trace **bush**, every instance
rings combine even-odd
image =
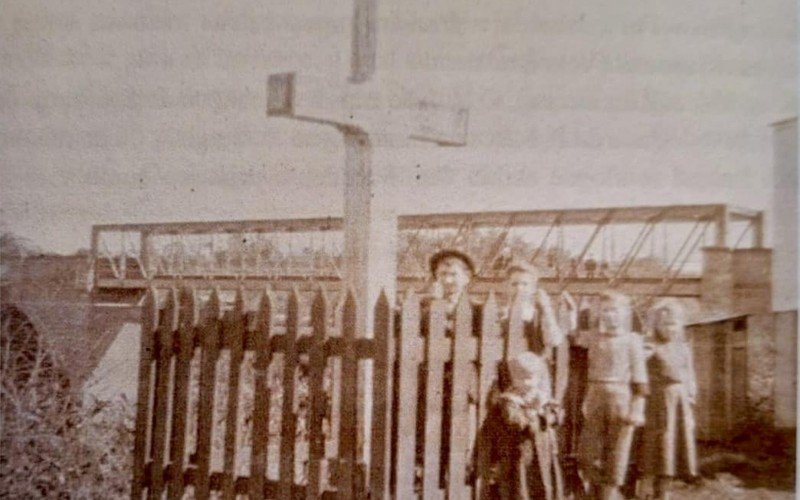
[[[0,476],[0,498],[116,498],[128,496],[131,476],[131,453],[133,438],[133,405],[126,402],[85,404],[71,388],[58,363],[41,343],[30,323],[7,316],[3,318],[0,351]]]

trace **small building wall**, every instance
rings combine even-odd
[[[797,420],[797,387],[798,347],[797,343],[798,325],[797,311],[776,312],[774,320],[776,355],[774,391],[774,417],[775,426],[779,428],[795,428]]]
[[[796,310],[798,303],[798,138],[797,117],[773,124],[773,153],[774,159],[773,182],[773,201],[771,213],[767,213],[774,256],[772,265],[774,278],[773,287],[773,303],[776,311],[787,311]]]
[[[702,440],[723,441],[734,437],[745,427],[748,412],[747,391],[741,389],[747,386],[747,339],[746,322],[742,316],[711,322],[690,325],[687,332],[692,343],[698,391],[695,413],[697,424],[697,437]]]
[[[758,424],[772,425],[774,417],[775,403],[776,351],[774,320],[774,314],[755,314],[747,316],[747,352],[748,362],[747,385],[748,419],[751,423]]]

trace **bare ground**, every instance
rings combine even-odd
[[[675,483],[673,498],[677,500],[714,499],[726,498],[731,499],[795,499],[796,461],[795,431],[768,435],[760,435],[754,432],[747,437],[729,445],[701,445],[701,477],[697,484]]]

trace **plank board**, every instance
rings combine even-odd
[[[200,390],[198,408],[197,454],[197,470],[198,475],[195,487],[195,495],[199,498],[208,498],[210,490],[210,468],[216,374],[217,363],[219,351],[219,342],[221,315],[219,292],[215,288],[205,309],[201,333],[201,355]]]
[[[333,485],[338,484],[338,464],[339,434],[341,422],[341,403],[342,361],[341,357],[342,349],[340,348],[335,355],[331,350],[326,350],[329,357],[330,372],[329,383],[330,399],[329,408],[330,412],[329,419],[329,432],[325,444],[325,451],[328,476],[328,481]],[[341,295],[334,311],[334,332],[338,332],[339,337],[330,337],[329,342],[336,340],[341,342],[344,302],[347,295]]]
[[[476,481],[475,488],[476,496],[480,498],[485,487],[484,481],[489,473],[489,436],[481,430],[489,411],[488,399],[490,391],[498,373],[497,366],[503,355],[503,340],[499,329],[497,304],[494,294],[491,294],[483,306],[479,352],[480,359],[479,364],[480,377],[479,384],[478,409],[478,434],[476,444],[477,448],[475,452],[475,477]]]
[[[308,476],[306,490],[306,498],[315,500],[319,497],[321,489],[321,468],[325,453],[325,437],[323,431],[323,419],[325,414],[326,396],[324,388],[324,376],[326,364],[325,347],[325,342],[328,336],[328,302],[326,294],[321,288],[314,297],[311,314],[314,333],[309,359],[310,371],[309,375],[310,403],[309,426],[309,455]]]
[[[279,498],[290,498],[294,482],[295,468],[295,445],[296,431],[295,392],[295,380],[298,357],[295,347],[300,321],[299,315],[300,299],[299,293],[296,289],[289,298],[287,313],[287,332],[285,338],[283,357],[283,385],[280,454],[280,483]]]
[[[236,455],[238,427],[238,412],[240,392],[239,385],[243,356],[245,319],[243,291],[240,287],[236,294],[233,308],[223,326],[224,344],[230,353],[230,363],[228,373],[227,409],[224,442],[224,472],[222,490],[224,498],[234,498],[234,482],[236,475]]]
[[[344,342],[344,348],[342,358],[342,367],[340,405],[340,424],[337,472],[337,490],[342,498],[353,498],[355,487],[354,482],[356,474],[356,451],[358,427],[357,422],[357,383],[358,367],[355,348],[355,341],[357,337],[357,316],[355,296],[352,291],[348,291],[343,308],[342,331],[342,338]]]
[[[390,405],[392,373],[392,365],[393,311],[388,298],[384,289],[380,295],[375,307],[373,382],[371,442],[370,479],[370,499],[377,499],[389,498],[389,479],[390,451],[389,441],[391,429],[390,424]]]
[[[142,310],[142,329],[140,337],[140,355],[138,377],[136,422],[136,430],[134,444],[133,478],[132,483],[132,498],[140,499],[144,491],[145,481],[144,477],[150,422],[151,373],[152,371],[154,339],[158,326],[158,310],[156,289],[150,288],[145,295]]]
[[[397,397],[401,404],[394,413],[397,417],[397,434],[396,485],[395,498],[402,499],[415,497],[414,489],[416,461],[416,427],[417,405],[420,397],[417,393],[418,385],[419,365],[422,357],[422,343],[420,333],[420,300],[413,292],[405,298],[402,308],[401,325],[398,337],[399,351],[399,360],[398,365],[399,377],[397,389]]]
[[[168,401],[170,393],[170,374],[172,351],[172,336],[178,325],[178,316],[177,291],[172,288],[167,291],[165,304],[158,331],[155,351],[156,359],[156,371],[153,420],[153,431],[151,444],[152,454],[150,497],[160,498],[164,489],[164,476],[165,454],[167,443],[167,423],[170,419],[168,411]]]
[[[184,488],[182,475],[185,465],[186,433],[190,368],[192,357],[195,328],[198,322],[197,299],[194,289],[182,288],[179,299],[179,327],[177,349],[175,360],[175,374],[173,388],[173,411],[171,435],[170,456],[172,471],[172,477],[168,486],[168,498],[173,499],[179,499],[183,497]]]
[[[426,340],[426,373],[427,379],[425,401],[424,463],[423,496],[426,500],[444,498],[445,491],[440,487],[440,476],[441,456],[444,383],[445,365],[450,357],[450,340],[445,337],[446,324],[445,304],[441,301],[433,301],[430,308],[429,323]]]
[[[472,324],[472,307],[468,297],[465,293],[457,306],[452,352],[452,374],[451,419],[449,428],[450,440],[448,466],[448,497],[468,499],[472,497],[472,487],[467,485],[466,476],[468,464],[468,454],[472,442],[469,394],[473,387],[474,369],[474,361],[476,353]]]
[[[254,335],[255,359],[254,365],[255,373],[255,384],[253,408],[253,435],[251,452],[250,493],[250,498],[259,498],[263,493],[268,462],[269,418],[269,412],[271,395],[268,380],[268,371],[272,356],[270,343],[272,320],[273,302],[270,290],[263,290],[260,300],[257,328]]]

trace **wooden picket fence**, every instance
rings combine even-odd
[[[247,309],[244,291],[238,292],[229,311],[215,289],[207,300],[200,300],[203,290],[149,290],[144,303],[132,491],[133,498],[221,497],[278,498],[470,498],[479,491],[483,464],[477,429],[485,417],[487,394],[497,372],[497,362],[507,353],[521,349],[522,333],[502,335],[494,295],[479,307],[464,299],[449,317],[442,301],[423,301],[411,294],[397,311],[383,294],[375,306],[373,336],[367,339],[357,328],[357,305],[351,292],[335,307],[323,291],[316,292],[310,306],[310,322],[304,321],[306,304],[298,292],[290,293],[282,315],[275,291],[260,291],[256,309]],[[299,371],[303,371],[307,390],[305,437],[297,437]],[[359,393],[359,362],[373,360],[371,398]],[[361,456],[358,436],[366,432],[360,415],[371,414],[369,456]],[[358,407],[369,404],[371,413]],[[451,425],[442,425],[449,414]],[[269,372],[277,382],[269,383]]]

